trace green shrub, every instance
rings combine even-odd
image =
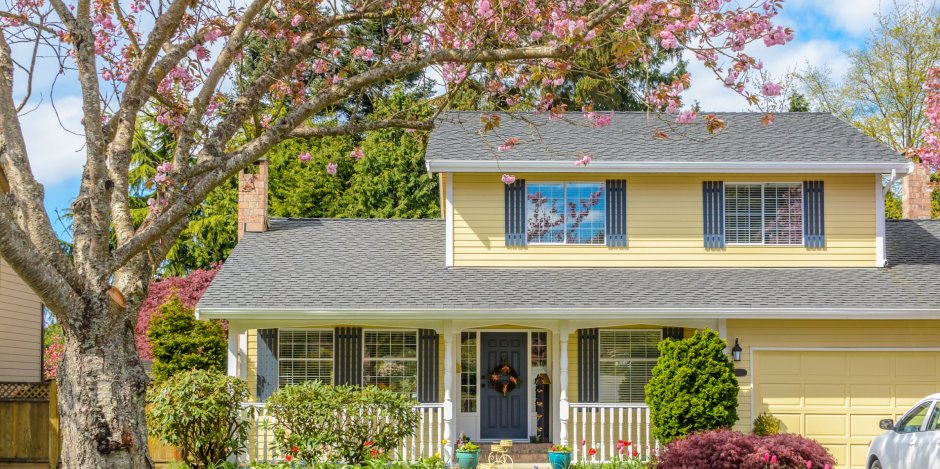
[[[228,456],[242,454],[245,450],[244,445],[247,441],[250,427],[250,419],[242,418],[240,404],[248,400],[249,394],[245,381],[219,373],[200,370],[194,370],[177,374],[150,390],[148,397],[148,426],[150,433],[166,443],[178,447],[186,464],[195,469],[211,468],[224,463]]]
[[[726,344],[714,331],[706,329],[697,333],[691,338],[683,340],[667,340],[659,343],[660,356],[652,372],[652,376],[645,388],[646,402],[650,408],[653,433],[663,445],[693,432],[731,427],[737,420],[737,398],[739,389],[732,362],[724,352]]]
[[[225,369],[227,342],[225,332],[220,321],[196,321],[193,309],[186,307],[175,294],[170,300],[159,308],[159,314],[154,316],[147,334],[151,344],[154,358],[152,370],[155,381],[160,382],[180,372],[194,369],[220,372]]]
[[[753,434],[760,436],[765,436],[776,435],[780,433],[781,420],[769,413],[763,413],[753,420]]]
[[[280,388],[268,399],[266,405],[270,414],[277,422],[274,426],[275,451],[283,455],[292,454],[294,459],[310,465],[325,459],[353,464],[387,453],[398,447],[405,438],[415,433],[419,420],[418,412],[413,407],[418,403],[408,396],[372,386],[361,387],[324,385],[319,382],[306,382],[302,384]]]

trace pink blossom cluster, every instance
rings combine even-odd
[[[574,165],[577,166],[582,167],[586,166],[591,163],[592,159],[592,156],[588,154],[583,154],[579,159],[575,161]]]
[[[923,141],[921,146],[917,151],[917,155],[922,162],[935,169],[940,169],[940,67],[935,67],[928,71],[928,78],[923,87],[927,93],[924,103],[924,113],[928,123],[927,128],[923,130],[922,137]]]
[[[361,159],[365,156],[364,150],[360,147],[355,147],[350,153],[350,157],[356,160],[360,160]]]

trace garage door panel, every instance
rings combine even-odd
[[[797,433],[801,434],[805,432],[802,425],[802,414],[789,414],[782,412],[778,414],[776,413],[773,415],[781,420],[781,431],[785,433]]]
[[[891,384],[855,384],[849,386],[849,407],[863,407],[892,408],[894,405],[892,386]]]
[[[893,358],[889,356],[884,356],[865,354],[865,356],[851,356],[847,357],[848,367],[850,376],[856,377],[869,376],[889,376],[894,362]]]
[[[839,384],[806,384],[804,387],[804,399],[806,407],[816,407],[821,406],[826,408],[839,407],[846,407],[846,386]]]
[[[791,384],[782,384],[770,383],[763,386],[767,389],[765,401],[768,405],[781,408],[790,407],[802,407],[802,387],[799,383]]]
[[[925,395],[940,391],[940,352],[894,351],[756,351],[754,358],[754,413],[769,412],[781,419],[783,431],[802,434],[819,441],[834,455],[841,468],[864,469],[869,440],[881,432],[877,423],[884,418],[897,418]]]

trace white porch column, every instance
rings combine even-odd
[[[560,342],[559,359],[560,372],[559,381],[559,426],[559,445],[568,445],[568,422],[569,416],[568,383],[568,353],[569,331],[565,324],[559,327],[559,344]]]
[[[456,439],[456,428],[453,422],[454,418],[454,412],[452,394],[454,379],[455,358],[454,351],[454,334],[452,321],[446,321],[443,330],[444,334],[444,387],[443,410],[443,432],[446,443],[443,448],[442,460],[448,465],[453,461],[454,453],[454,443]]]
[[[227,376],[239,377],[239,353],[240,337],[243,331],[238,325],[229,321],[228,330],[227,366]]]

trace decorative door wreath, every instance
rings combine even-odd
[[[504,361],[503,364],[496,366],[489,375],[490,384],[492,388],[502,393],[505,398],[509,392],[516,388],[519,376],[517,372],[509,365],[508,361]]]

